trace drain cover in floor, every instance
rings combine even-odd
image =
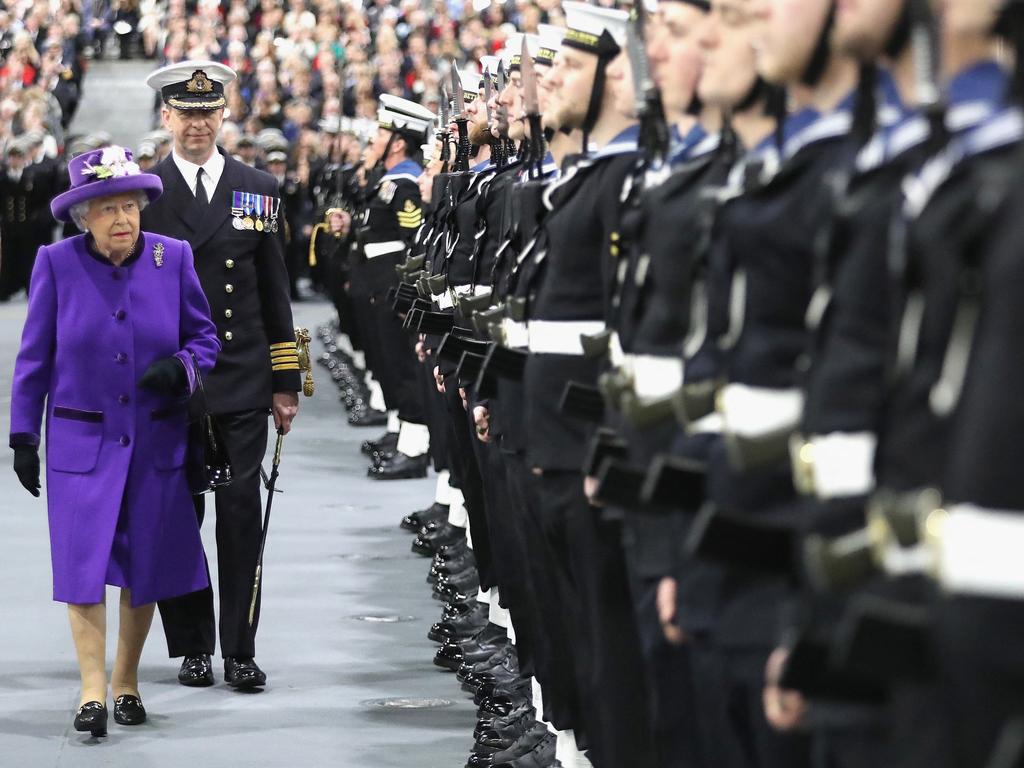
[[[396,623],[414,621],[417,617],[409,616],[405,616],[389,614],[370,614],[368,615],[356,615],[349,617],[353,620],[371,623]]]
[[[372,699],[361,702],[362,706],[390,709],[431,709],[449,707],[454,705],[454,702],[450,700],[437,698],[381,698],[379,699]]]

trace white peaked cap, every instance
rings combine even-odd
[[[604,8],[573,0],[564,0],[563,5],[568,30],[581,32],[600,37],[606,30],[620,47],[625,43],[629,14],[624,11]]]

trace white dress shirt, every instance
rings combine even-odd
[[[188,161],[172,151],[173,160],[188,185],[194,196],[196,192],[196,179],[200,166],[205,171],[203,178],[208,200],[212,202],[214,198],[214,194],[225,166],[225,161],[223,155],[215,149],[210,158],[201,166]]]

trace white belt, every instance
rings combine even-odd
[[[523,322],[518,322],[508,318],[503,318],[501,323],[502,335],[504,341],[504,345],[509,348],[520,349],[528,348],[530,339],[527,324]]]
[[[1020,555],[1024,550],[1024,515],[1019,511],[996,511],[965,504],[952,506],[947,512],[937,511],[928,517],[926,525],[926,537],[936,559],[935,563],[940,584],[950,592],[1016,599],[1024,599],[1024,569]]]
[[[624,367],[627,357],[622,348],[620,340],[617,332],[613,331],[609,337],[608,351],[609,361],[613,367]]]
[[[689,423],[686,428],[687,433],[692,435],[703,434],[720,434],[723,430],[723,422],[721,414],[716,413],[712,413],[694,421]]]
[[[723,418],[723,431],[743,437],[756,438],[782,432],[788,429],[795,429],[801,418],[804,399],[803,393],[797,389],[777,389],[753,387],[740,384],[728,384],[719,392],[718,409]]]
[[[874,488],[873,464],[878,438],[871,432],[845,433],[838,432],[813,437],[805,441],[795,440],[791,445],[791,457],[795,481],[799,490],[823,500],[867,494]]]
[[[488,286],[473,286],[469,284],[464,284],[450,288],[442,294],[433,296],[433,298],[438,304],[441,309],[450,309],[454,307],[456,298],[468,295],[480,295],[489,291]]]
[[[580,336],[600,334],[605,328],[603,321],[555,321],[533,320],[528,323],[529,352],[540,354],[584,355],[584,351]]]
[[[641,402],[661,400],[676,394],[683,387],[684,377],[683,361],[681,357],[669,356],[643,355],[626,354],[618,367],[628,372],[633,384],[633,390]]]
[[[404,241],[389,241],[365,244],[363,249],[366,259],[372,259],[384,255],[401,251],[407,247]]]

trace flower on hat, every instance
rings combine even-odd
[[[125,177],[141,173],[140,167],[130,159],[130,155],[123,147],[115,146],[103,148],[98,165],[86,163],[82,171],[83,175],[91,176],[98,180]]]

